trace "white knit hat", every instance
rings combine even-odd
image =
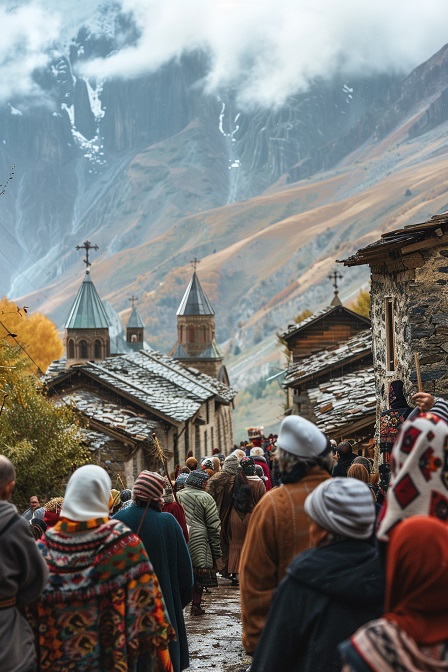
[[[346,477],[339,477],[326,480],[318,485],[306,498],[304,507],[307,515],[322,528],[342,536],[359,539],[367,539],[372,535],[375,521],[375,507],[372,495],[368,486],[364,483],[355,479]]]
[[[302,417],[297,415],[292,415],[285,418],[281,424],[277,441],[277,446],[285,451],[294,455],[305,459],[314,458],[324,454],[329,445],[326,437],[313,423]]]

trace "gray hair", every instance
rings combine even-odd
[[[0,494],[3,492],[4,488],[12,482],[16,480],[16,476],[15,469],[11,461],[4,455],[0,455]]]
[[[278,460],[280,471],[287,473],[291,472],[297,464],[302,464],[306,471],[308,471],[313,467],[318,465],[330,473],[334,464],[331,452],[324,455],[312,458],[305,458],[294,455],[284,450],[278,446],[277,448]]]

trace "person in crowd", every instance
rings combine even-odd
[[[230,454],[235,454],[239,461],[240,460],[244,457],[246,456],[246,452],[243,450],[237,448]]]
[[[185,487],[185,484],[189,474],[187,473],[180,473],[175,482],[174,487],[176,493],[178,492]]]
[[[403,386],[403,381],[399,380],[395,380],[390,382],[388,390],[388,398],[389,408],[381,412],[379,420],[379,451],[383,456],[384,462],[388,462],[394,443],[397,438],[400,427],[414,409],[409,406],[404,395]]]
[[[38,603],[28,608],[27,616],[34,629],[39,657],[39,672],[53,672],[107,670],[173,672],[167,646],[175,634],[168,620],[159,584],[144,547],[138,536],[119,520],[109,519],[111,481],[105,470],[96,465],[86,465],[77,469],[70,478],[66,490],[60,519],[37,544],[49,568],[49,580]]]
[[[23,518],[28,521],[31,521],[32,518],[35,517],[35,513],[41,506],[38,497],[35,495],[31,495],[29,502],[29,508],[26,509],[22,515]],[[43,515],[39,517],[43,517]]]
[[[309,530],[312,547],[295,558],[288,568],[287,573],[277,590],[250,669],[254,672],[340,672],[342,665],[337,646],[368,619],[377,617],[382,613],[385,585],[383,572],[377,551],[368,541],[374,531],[375,509],[368,485],[354,479],[340,477],[324,481],[305,499],[305,511],[310,520]]]
[[[266,491],[272,490],[272,485],[271,472],[266,460],[264,456],[263,450],[259,447],[253,447],[250,452],[250,455],[253,459],[255,464],[260,466],[263,470],[265,478],[266,476],[265,487]]]
[[[47,527],[48,528],[54,526],[59,520],[63,503],[63,497],[53,497],[43,506],[44,512],[43,519]]]
[[[225,459],[222,471],[216,474],[207,481],[206,486],[206,490],[213,498],[217,507],[220,520],[220,544],[222,555],[217,561],[217,566],[220,573],[223,578],[229,578],[228,561],[229,556],[230,534],[230,517],[232,509],[233,499],[233,489],[235,478],[239,468],[239,461],[235,454],[231,454]]]
[[[370,481],[370,477],[368,469],[362,464],[358,463],[352,463],[352,464],[347,471],[347,476],[359,480],[369,485]]]
[[[336,464],[334,465],[332,473],[333,476],[339,476],[343,477],[347,475],[347,471],[350,466],[354,460],[357,456],[352,450],[352,445],[348,441],[344,441],[339,443],[337,447],[337,451],[338,459]]]
[[[121,503],[120,510],[128,507],[133,505],[132,495],[132,491],[131,490],[126,488],[126,489],[122,490],[120,494],[120,501]]]
[[[164,485],[163,498],[162,511],[170,514],[174,516],[181,528],[186,544],[189,540],[189,535],[186,520],[185,513],[182,506],[175,499],[173,487],[170,481],[165,476],[164,481]]]
[[[439,409],[434,405],[432,410],[426,413],[415,410],[402,425],[398,438],[392,450],[390,463],[391,479],[386,498],[381,512],[377,535],[379,540],[385,543],[389,541],[391,532],[399,522],[413,515],[427,515],[435,517],[448,524],[447,456],[448,434],[448,423],[434,411]]]
[[[213,466],[213,470],[214,474],[213,475],[220,472],[221,470],[221,464],[220,459],[218,455],[213,455],[211,459],[212,459]]]
[[[436,518],[425,516],[413,516],[400,523],[392,533],[387,558],[385,607],[383,616],[362,626],[345,642],[339,646],[344,662],[343,672],[441,672],[448,669],[448,611],[446,607],[446,596],[448,592],[448,538],[446,525]]]
[[[205,490],[208,475],[203,470],[195,470],[189,474],[184,487],[177,496],[185,511],[186,519],[190,529],[190,536],[188,546],[192,560],[194,577],[193,599],[190,615],[199,616],[206,613],[201,604],[203,589],[218,585],[216,574],[216,561],[221,557],[220,538],[220,520],[215,501]]]
[[[47,528],[47,526],[44,520],[40,518],[31,518],[30,525],[31,529],[34,539],[37,540],[41,538],[44,534]]]
[[[238,471],[234,482],[232,498],[232,508],[230,518],[230,538],[228,568],[228,572],[232,579],[232,585],[239,585],[239,572],[241,551],[246,535],[251,514],[256,505],[266,493],[266,489],[264,483],[255,473],[255,463],[253,457],[243,457],[240,462],[241,467]]]
[[[257,476],[262,480],[266,490],[266,487],[267,478],[264,474],[264,472],[262,468],[259,464],[255,464],[255,470],[256,476]]]
[[[279,466],[283,485],[268,492],[256,506],[251,515],[240,561],[241,610],[243,629],[243,644],[247,654],[253,654],[264,626],[275,589],[285,575],[287,567],[294,557],[309,547],[308,521],[303,508],[306,496],[323,481],[330,478],[328,471],[331,461],[329,442],[323,433],[311,422],[295,414],[282,420],[277,443]]]
[[[186,461],[185,466],[189,468],[190,470],[191,471],[196,470],[198,467],[198,460],[192,456],[186,459]]]
[[[201,463],[201,470],[205,472],[210,479],[215,473],[212,458],[204,458]]]
[[[183,613],[184,607],[191,602],[192,596],[193,576],[190,555],[180,526],[173,516],[162,511],[164,490],[166,485],[166,479],[157,473],[145,470],[141,472],[134,483],[133,492],[134,506],[116,513],[114,518],[123,522],[141,538],[159,582],[167,609],[171,624],[176,632],[176,640],[169,643],[169,650],[174,672],[178,672],[189,667],[189,655],[187,637]]]
[[[112,487],[111,492],[111,499],[112,503],[110,509],[110,515],[112,515],[116,513],[121,507],[120,491]]]
[[[37,547],[30,529],[30,523],[18,514],[16,507],[9,501],[15,485],[16,477],[14,466],[6,456],[0,455],[0,633],[0,671],[5,672],[33,672],[37,670],[35,646],[33,632],[23,614],[23,608],[39,599],[46,583],[48,575],[48,568]]]

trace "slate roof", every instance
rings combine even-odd
[[[283,385],[285,387],[296,386],[323,375],[324,373],[347,365],[352,362],[367,356],[372,350],[372,338],[370,330],[365,330],[357,334],[340,345],[320,351],[301,360],[292,364],[287,370]]]
[[[103,398],[97,394],[91,391],[78,389],[62,395],[63,402],[71,405],[88,418],[104,425],[106,435],[108,426],[132,438],[141,440],[151,435],[158,428],[158,422],[155,420],[150,420],[143,414],[138,414],[134,411],[112,401]]]
[[[339,303],[335,305],[330,305],[298,323],[289,325],[287,330],[280,335],[282,339],[287,340],[292,336],[303,331],[308,327],[314,323],[329,316],[338,311],[343,312],[355,317],[361,321],[365,321],[366,326],[370,326],[370,319],[352,311]]]
[[[89,271],[87,271],[84,280],[80,287],[76,296],[65,325],[65,329],[93,329],[108,328],[110,324],[104,307],[91,278]]]
[[[117,357],[111,357],[100,362],[90,362],[74,367],[46,382],[54,386],[75,371],[81,370],[88,376],[118,394],[122,393],[125,397],[156,415],[179,424],[195,415],[203,402],[213,397],[222,403],[230,403],[236,394],[236,391],[215,379],[192,368],[186,368],[168,356],[154,350],[149,349]]]
[[[355,254],[344,260],[338,260],[339,263],[343,263],[347,266],[352,266],[372,263],[379,258],[384,257],[386,254],[400,250],[408,245],[416,244],[431,238],[432,238],[435,245],[441,237],[447,235],[448,219],[448,212],[435,215],[428,221],[424,223],[415,224],[383,234],[380,239],[358,250]]]
[[[177,312],[177,316],[198,315],[215,315],[214,311],[198,279],[196,272],[194,272],[191,280],[186,290]]]
[[[126,328],[144,328],[145,326],[143,322],[139,312],[135,305],[133,305],[131,313],[129,319],[127,323]]]
[[[317,425],[321,431],[330,436],[339,436],[349,432],[354,426],[361,428],[374,423],[376,418],[376,403],[374,369],[369,367],[365,369],[333,379],[314,388],[308,389],[309,398],[312,403]]]

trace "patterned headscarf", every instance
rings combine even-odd
[[[253,457],[246,457],[248,456],[244,457],[240,460],[240,464],[243,472],[246,476],[252,476],[256,475],[255,464]]]
[[[214,467],[212,459],[208,458],[205,458],[201,463],[201,469],[204,470],[208,469],[213,470]]]
[[[222,471],[236,475],[238,471],[239,466],[239,460],[236,455],[232,453],[232,454],[225,458],[222,469]]]
[[[207,474],[203,471],[195,470],[190,472],[185,482],[186,485],[195,487],[196,488],[203,489],[204,484],[209,478]]]
[[[448,525],[448,424],[434,413],[418,413],[414,412],[402,426],[391,456],[391,479],[377,535],[381,541],[388,541],[391,530],[402,520],[418,514],[433,516]]]
[[[164,477],[157,473],[144,470],[139,475],[134,483],[133,492],[133,498],[144,501],[154,501],[160,504],[162,503],[162,498],[164,487]]]

